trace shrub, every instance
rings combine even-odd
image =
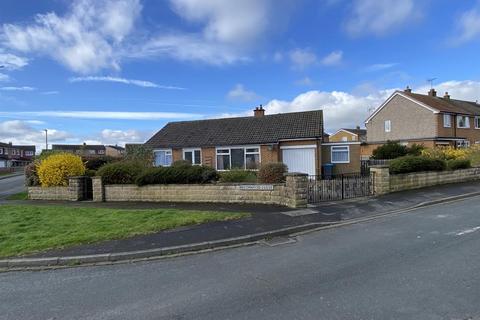
[[[123,161],[110,163],[103,166],[97,171],[96,175],[101,176],[104,183],[107,184],[130,184],[134,183],[136,179],[142,172],[145,168],[145,164],[141,162],[137,161]]]
[[[164,167],[150,168],[142,172],[136,179],[135,183],[139,186],[154,184],[192,184],[207,183],[215,181],[218,177],[217,173],[213,168],[205,166],[187,166],[175,167]]]
[[[84,162],[87,170],[98,170],[98,169],[106,164],[117,161],[119,160],[109,156],[105,156],[101,157],[81,157]]]
[[[134,161],[143,163],[145,167],[151,167],[153,164],[154,159],[153,154],[153,149],[142,144],[128,144],[124,147],[126,147],[126,154],[125,159],[129,161]]]
[[[394,174],[408,173],[412,172],[429,171],[441,171],[446,169],[446,161],[439,159],[433,159],[421,156],[407,156],[395,159],[390,162],[390,172]]]
[[[25,172],[24,170],[25,176],[25,185],[28,186],[38,186],[40,185],[40,181],[37,172],[37,167],[38,163],[32,162],[25,167]]]
[[[55,153],[44,159],[37,167],[37,171],[40,182],[41,185],[45,187],[58,186],[68,186],[68,177],[85,175],[85,167],[80,157],[69,153]]]
[[[175,168],[187,168],[192,166],[190,162],[186,160],[178,160],[174,162],[173,162],[171,166]]]
[[[407,153],[408,155],[417,156],[421,156],[424,149],[426,148],[422,145],[417,144],[413,143],[410,147],[407,147]]]
[[[96,170],[88,169],[85,172],[85,176],[92,177],[96,175]]]
[[[263,183],[280,183],[285,181],[285,174],[287,171],[287,166],[282,163],[267,163],[261,165],[257,175],[259,181]]]
[[[422,155],[427,156],[425,157],[447,160],[462,159],[466,159],[469,157],[470,149],[466,148],[458,149],[456,149],[450,146],[446,147],[439,147],[431,149],[427,149],[422,151]]]
[[[222,172],[218,175],[220,176],[219,181],[222,182],[255,182],[257,181],[257,177],[255,172],[254,171],[242,170],[232,170],[228,171]]]
[[[471,167],[471,161],[467,159],[452,159],[447,161],[447,168],[450,170],[467,169]]]
[[[408,154],[408,149],[407,147],[402,145],[397,142],[387,141],[387,143],[373,150],[372,154],[372,158],[375,159],[394,159],[405,156]]]

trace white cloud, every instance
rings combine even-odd
[[[131,129],[129,130],[120,130],[104,129],[101,133],[101,138],[102,136],[101,143],[104,144],[112,144],[124,145],[127,143],[143,143],[151,136],[150,133],[146,133]]]
[[[315,83],[311,80],[311,78],[307,76],[308,77],[305,77],[294,82],[296,83],[294,84],[306,86],[311,86]]]
[[[53,12],[45,14],[38,14],[30,25],[10,24],[3,24],[0,35],[4,46],[10,49],[25,53],[32,53],[49,56],[63,64],[73,71],[81,73],[90,73],[106,68],[118,69],[120,57],[116,54],[122,47],[122,42],[133,30],[134,23],[139,16],[141,9],[140,0],[122,0],[118,1],[108,0],[77,0],[63,17]]]
[[[100,119],[123,120],[153,120],[176,119],[194,119],[201,118],[203,115],[190,113],[170,112],[121,112],[99,111],[25,111],[23,112],[1,111],[0,116],[8,116],[37,117],[73,118],[74,119]]]
[[[13,86],[10,86],[6,87],[0,87],[0,90],[5,91],[35,91],[36,89],[37,88],[27,86],[17,87]]]
[[[10,77],[8,75],[1,73],[0,74],[0,82],[6,82],[10,81]]]
[[[317,56],[309,49],[303,49],[297,48],[289,52],[289,57],[293,66],[293,68],[298,70],[302,70],[310,66],[317,64],[318,62]]]
[[[332,52],[326,56],[321,60],[321,63],[326,66],[336,66],[342,63],[343,55],[343,51],[338,50]]]
[[[0,122],[0,141],[9,142],[16,144],[36,145],[38,151],[45,146],[45,133],[43,129],[33,127],[34,125],[44,124],[34,120],[11,120],[9,121]],[[53,128],[48,128],[48,136],[49,142],[62,142],[72,136],[65,131],[57,130]]]
[[[110,82],[127,84],[141,87],[150,88],[168,89],[173,90],[184,90],[185,88],[174,86],[160,85],[149,81],[141,80],[128,79],[124,78],[107,76],[88,76],[86,77],[74,77],[69,79],[70,82]]]
[[[480,81],[467,80],[459,81],[454,80],[450,81],[447,81],[434,86],[439,96],[443,96],[443,93],[448,92],[453,100],[454,99],[473,101],[480,101]],[[414,89],[414,91],[418,93],[425,94],[430,90],[430,86],[425,85]]]
[[[0,66],[1,66],[7,70],[13,70],[20,69],[28,65],[28,59],[9,53],[5,53],[0,47]]]
[[[373,64],[368,66],[363,69],[366,72],[376,72],[385,70],[390,69],[398,65],[398,63],[385,63],[381,64]]]
[[[420,2],[414,2],[414,0],[355,0],[353,4],[351,15],[346,22],[346,29],[352,36],[357,36],[369,34],[380,35],[384,35],[417,19],[419,11],[417,5]]]
[[[232,100],[247,102],[251,102],[259,99],[260,97],[254,91],[248,90],[241,84],[237,84],[228,92],[227,97]]]
[[[477,1],[477,5],[470,10],[463,13],[461,17],[457,20],[456,25],[457,33],[456,38],[452,39],[452,43],[457,44],[461,44],[475,39],[480,37],[480,1]]]

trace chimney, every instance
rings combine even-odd
[[[412,91],[412,90],[408,85],[405,90],[404,91],[404,92],[409,93],[413,92]]]
[[[436,97],[437,95],[437,93],[435,89],[433,87],[428,93],[428,95],[432,97]]]
[[[86,146],[86,142],[83,142],[83,146]]]
[[[265,114],[265,110],[261,104],[260,106],[255,108],[254,111],[254,117],[263,117]]]
[[[358,124],[356,127],[357,130],[360,130],[360,126]]]
[[[450,96],[448,92],[445,92],[444,99],[449,100],[450,98]]]

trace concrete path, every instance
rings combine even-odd
[[[386,217],[376,220],[308,234],[297,237],[296,241],[277,241],[267,244],[157,261],[96,267],[86,267],[38,272],[13,272],[0,274],[0,319],[233,319],[329,319],[418,319],[427,320],[450,319],[480,319],[480,197],[419,209],[404,214]]]

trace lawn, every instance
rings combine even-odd
[[[5,205],[0,207],[0,257],[18,256],[45,250],[62,248],[75,245],[92,243],[107,240],[124,238],[189,225],[199,224],[214,221],[224,221],[251,216],[246,213],[236,213],[197,211],[190,211],[174,209],[128,210],[119,209],[66,207],[62,206]]]
[[[10,195],[5,199],[10,200],[28,200],[28,193],[26,192],[21,192],[19,193]]]

